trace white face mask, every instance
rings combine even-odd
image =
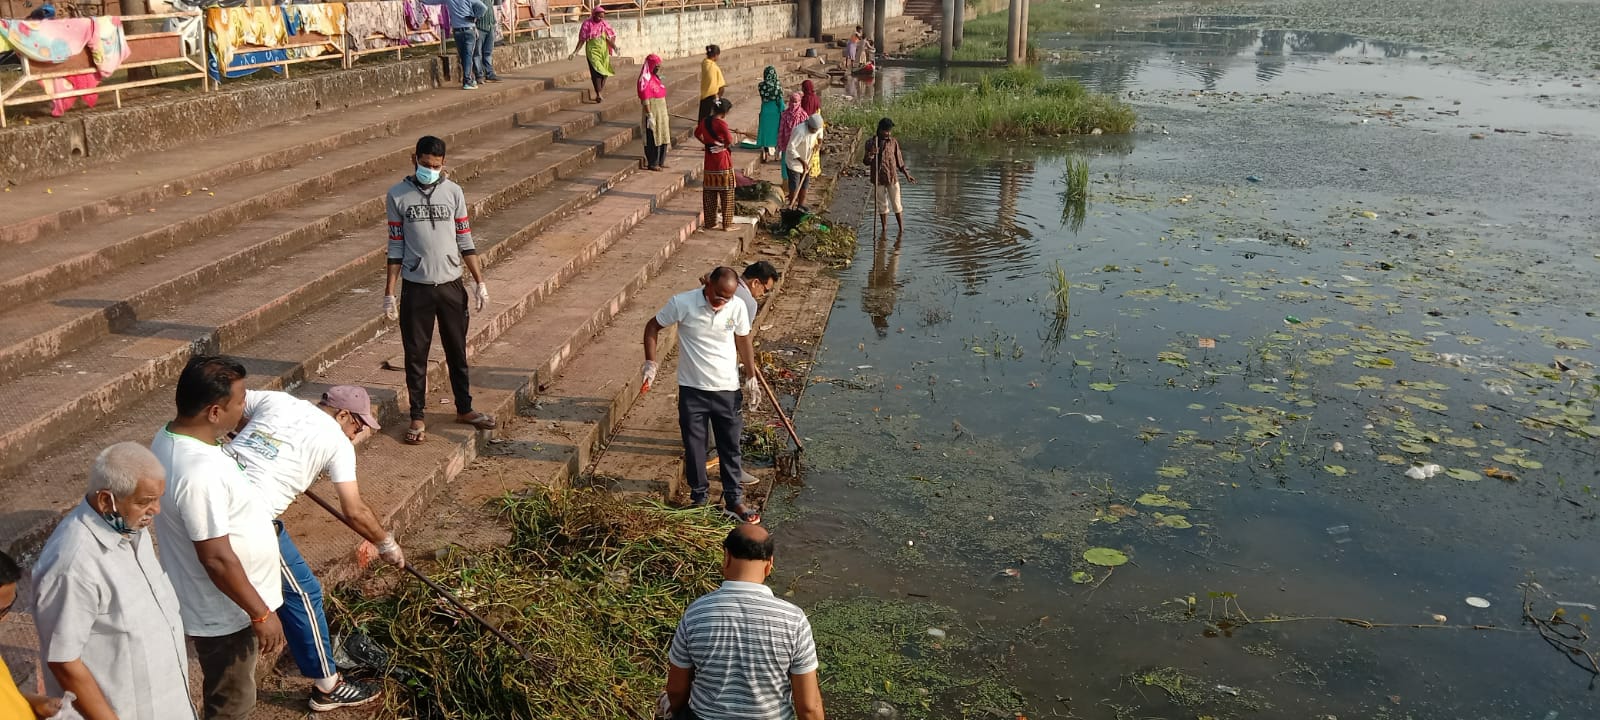
[[[441,174],[441,170],[419,165],[417,165],[415,174],[416,180],[423,185],[431,185],[439,181]]]

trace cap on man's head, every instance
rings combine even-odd
[[[359,386],[342,385],[329,388],[322,396],[322,404],[329,407],[349,412],[357,417],[364,424],[374,430],[381,429],[372,412],[372,406],[369,395],[366,389]]]
[[[880,119],[876,130],[880,133],[886,132],[892,129],[896,125],[888,116]]]

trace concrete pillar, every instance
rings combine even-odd
[[[864,40],[871,40],[874,26],[874,18],[875,0],[862,0],[861,21],[859,23],[863,30],[862,34]],[[865,61],[869,61],[871,58],[861,58]]]
[[[957,11],[957,0],[942,0],[941,33],[941,62],[946,63],[953,61],[955,16]]]
[[[1019,62],[1027,62],[1028,58],[1028,44],[1031,34],[1029,26],[1030,20],[1030,0],[1021,0],[1021,10],[1022,14],[1021,21],[1019,25],[1020,33],[1020,39],[1018,51],[1019,58]]]
[[[887,0],[873,0],[874,4],[873,19],[873,25],[868,29],[872,34],[874,45],[879,54],[887,53],[885,24],[887,5]]]
[[[961,48],[964,35],[964,27],[966,7],[965,0],[956,0],[955,5],[953,40],[953,48]]]
[[[824,16],[823,5],[823,0],[810,0],[812,6],[811,15],[811,22],[809,30],[809,34],[813,42],[822,42]]]
[[[1023,15],[1023,6],[1024,0],[1010,0],[1009,6],[1006,57],[1008,64],[1019,64],[1021,60],[1021,54],[1018,49],[1021,45],[1021,27]]]
[[[795,15],[796,24],[795,37],[804,37],[809,35],[812,23],[811,18],[812,5],[810,0],[801,0],[796,4]]]

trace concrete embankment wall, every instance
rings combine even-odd
[[[156,152],[181,152],[215,137],[279,123],[321,112],[360,105],[448,85],[449,60],[433,56],[402,60],[364,59],[352,69],[316,71],[301,65],[290,80],[270,78],[225,83],[219,92],[186,91],[127,103],[123,109],[68,113],[60,119],[33,120],[0,130],[0,182],[17,184],[77,173],[98,164]],[[715,43],[729,49],[795,34],[795,4],[783,4],[631,17],[622,12],[612,19],[623,55],[638,59],[654,51],[667,59],[701,54],[705,45]],[[577,23],[556,25],[552,37],[514,43],[495,49],[496,65],[507,70],[564,58],[576,43]],[[825,28],[847,27],[860,21],[862,0],[823,0]],[[888,16],[899,16],[903,10],[903,0],[888,0]]]

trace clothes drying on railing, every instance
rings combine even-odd
[[[414,43],[437,42],[447,34],[442,6],[425,5],[418,0],[403,0],[405,4],[405,15],[407,27],[410,32],[410,40]]]
[[[328,51],[339,51],[337,44],[345,31],[345,15],[343,3],[323,3],[270,7],[207,8],[206,25],[210,31],[211,49],[209,70],[213,78],[233,78],[248,75],[263,67],[269,67],[275,72],[284,72],[280,62],[318,57]],[[317,43],[304,36],[311,33],[323,36],[327,41]]]
[[[41,74],[51,74],[51,66],[65,62],[80,53],[87,51],[95,70],[63,77],[46,78],[38,81],[45,92],[52,95],[97,87],[101,80],[115,74],[130,53],[120,17],[102,17],[27,21],[15,20],[0,20],[0,50],[13,49],[35,63],[34,70]],[[51,114],[57,118],[75,105],[79,96],[51,99]],[[94,107],[98,100],[98,94],[80,96],[86,106]]]
[[[379,1],[353,2],[345,4],[346,11],[345,24],[348,47],[362,50],[411,45],[411,41],[406,12],[407,3],[400,0],[377,0]]]

